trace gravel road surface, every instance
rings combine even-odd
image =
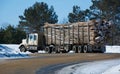
[[[31,54],[29,55],[33,58],[20,59],[8,60],[4,60],[2,64],[2,62],[0,62],[0,74],[37,74],[35,73],[40,74],[44,74],[50,72],[49,74],[51,73],[51,74],[55,72],[55,70],[57,70],[65,66],[73,64],[79,62],[94,61],[98,60],[97,61],[101,60],[114,59],[119,58],[120,60],[120,54],[111,54],[95,53],[82,53],[74,54],[76,53],[70,54],[66,53],[68,54],[41,54],[35,53],[37,54]],[[54,67],[59,67],[57,68],[52,68]],[[52,70],[49,70],[50,69]]]

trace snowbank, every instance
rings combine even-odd
[[[32,53],[28,51],[24,52],[20,52],[19,45],[17,44],[3,44],[1,45],[6,46],[12,49],[13,49],[13,51],[23,54],[32,54]],[[47,53],[43,50],[39,51],[37,52],[39,53]]]
[[[43,50],[39,51],[37,52],[39,53],[47,53]]]
[[[32,54],[32,53],[28,51],[26,52],[20,52],[19,45],[20,44],[0,44],[0,59],[14,58],[21,58],[28,57],[28,54]],[[38,53],[47,53],[44,51],[38,51]]]
[[[69,66],[64,68],[57,72],[55,73],[60,74],[120,74],[120,59],[116,60],[109,60],[105,61],[93,62],[82,63]],[[120,53],[120,46],[106,46],[106,52],[104,53]]]
[[[120,59],[118,60],[112,60],[102,61],[96,62],[98,61],[94,62],[90,62],[77,64],[66,67],[55,73],[60,74],[120,74]]]
[[[20,46],[16,44],[0,44],[0,59],[4,59],[15,58],[21,58],[28,57],[28,54],[26,53],[21,53],[18,47]]]
[[[117,66],[115,66],[107,70],[103,73],[101,74],[120,74],[120,64]]]
[[[20,44],[0,44],[7,47],[13,50],[11,51],[14,52],[15,52],[23,54],[31,54],[31,52],[20,52],[19,45]]]
[[[106,52],[104,53],[120,53],[120,46],[106,46]]]

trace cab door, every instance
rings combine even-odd
[[[34,34],[29,34],[28,43],[28,45],[34,45]]]
[[[33,45],[38,45],[38,34],[37,33],[33,35],[35,36],[32,38],[34,38]]]

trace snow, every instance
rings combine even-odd
[[[71,50],[72,51],[67,52],[70,53],[75,53],[75,52]]]
[[[120,59],[116,59],[112,60],[107,60],[101,61],[89,62],[83,63],[72,65],[65,67],[55,73],[58,74],[120,74]],[[120,46],[108,46],[107,44],[106,48],[106,52],[104,53],[120,53]]]
[[[120,59],[116,60],[118,59],[114,60],[108,60],[100,61],[90,62],[77,64],[66,67],[62,69],[55,73],[58,74],[120,74]]]
[[[117,66],[115,66],[107,70],[103,73],[101,74],[120,74],[120,64]]]
[[[39,53],[47,53],[43,50],[39,51],[37,52]]]
[[[16,44],[0,44],[0,59],[8,59],[19,58],[23,58],[28,57],[28,53],[21,53],[18,47],[20,46]]]
[[[0,44],[0,59],[4,59],[15,58],[24,58],[29,57],[28,54],[32,54],[32,53],[28,51],[26,52],[20,52],[19,45],[20,44]],[[44,50],[42,51],[38,51],[38,53],[46,53]]]
[[[101,61],[89,62],[77,64],[68,66],[64,68],[63,68],[55,73],[60,74],[120,74],[120,59],[116,60],[118,59],[115,60],[107,60]],[[0,59],[8,59],[20,58],[24,58],[29,57],[28,54],[33,54],[30,52],[20,52],[19,47],[19,45],[17,44],[0,44]],[[106,52],[104,53],[120,53],[120,46],[108,46],[107,44],[106,48]],[[38,53],[47,53],[44,51],[38,51]],[[70,51],[69,53],[74,53],[74,51]],[[2,60],[0,60],[1,63]]]
[[[106,46],[106,52],[104,53],[120,53],[120,46]]]

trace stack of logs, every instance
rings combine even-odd
[[[101,21],[97,22],[96,20],[91,20],[93,21],[84,22],[80,22],[65,24],[53,24],[45,23],[44,28],[44,32],[47,43],[48,44],[55,44],[59,45],[70,44],[88,44],[88,43],[93,45],[96,44],[101,43],[105,43],[105,39],[107,39],[107,38],[111,32],[110,33],[111,24],[109,22],[105,21]]]

